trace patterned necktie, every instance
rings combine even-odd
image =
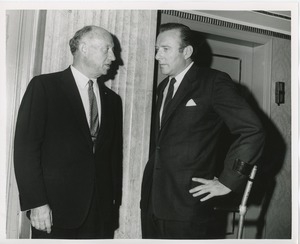
[[[93,150],[95,153],[95,144],[99,128],[99,124],[98,111],[96,97],[93,88],[93,81],[91,80],[88,81],[89,86],[88,89],[88,93],[90,109],[90,131],[92,140],[94,144]]]
[[[172,78],[169,84],[168,90],[165,100],[163,108],[162,117],[162,122],[164,119],[164,117],[169,106],[173,96],[174,90],[174,85],[176,81],[176,79],[174,78]]]

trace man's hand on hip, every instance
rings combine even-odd
[[[53,225],[52,220],[52,212],[48,204],[32,209],[30,215],[31,225],[38,230],[43,231],[47,231],[47,233],[50,233],[51,231],[51,226]]]
[[[195,187],[189,190],[189,194],[190,193],[194,196],[192,197],[197,197],[204,194],[208,194],[207,195],[199,200],[203,202],[213,197],[218,196],[225,195],[232,191],[227,187],[221,183],[219,181],[217,178],[212,179],[214,180],[209,180],[201,178],[192,178],[193,181],[201,183],[201,185]]]

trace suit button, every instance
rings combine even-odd
[[[155,148],[158,150],[160,150],[160,147],[158,146]]]

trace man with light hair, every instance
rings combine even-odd
[[[86,239],[113,238],[115,228],[113,219],[121,204],[122,178],[122,107],[120,97],[98,80],[99,76],[106,75],[112,63],[115,59],[113,38],[110,33],[101,27],[93,26],[86,26],[77,31],[69,43],[73,58],[73,64],[64,71],[36,76],[30,82],[20,105],[16,127],[14,150],[14,161],[16,178],[19,190],[21,211],[28,211],[32,227],[32,238],[71,239]]]

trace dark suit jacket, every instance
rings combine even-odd
[[[166,115],[166,119],[162,123],[159,130],[159,111],[161,106],[163,91],[167,84],[168,78],[160,84],[157,91],[158,97],[156,109],[156,119],[154,131],[154,136],[148,163],[145,168],[142,185],[141,204],[142,210],[147,209],[151,195],[154,214],[159,218],[173,220],[190,220],[208,217],[213,204],[213,199],[203,202],[199,202],[199,197],[195,198],[188,191],[197,184],[191,181],[193,176],[212,180],[216,174],[217,160],[217,146],[221,128],[224,122],[236,139],[231,146],[224,162],[224,168],[219,177],[220,182],[234,191],[244,182],[247,177],[234,170],[233,165],[237,158],[249,164],[255,164],[261,155],[264,141],[264,135],[261,123],[245,101],[239,94],[235,85],[227,74],[207,68],[199,68],[194,64],[187,73],[172,100],[172,104]],[[197,106],[185,106],[191,98]]]
[[[76,228],[83,222],[89,210],[92,194],[95,189],[101,198],[100,205],[102,210],[103,219],[110,219],[113,212],[121,203],[122,179],[122,107],[120,97],[104,85],[98,82],[101,99],[101,124],[97,139],[95,153],[93,155],[93,146],[85,113],[79,92],[70,68],[61,72],[42,75],[33,78],[28,87],[24,96],[19,110],[15,133],[14,156],[15,173],[19,190],[21,210],[28,210],[48,203],[52,209],[53,223],[56,227],[71,228]]]

